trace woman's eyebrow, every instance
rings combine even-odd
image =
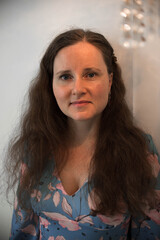
[[[69,70],[62,70],[60,71],[59,71],[55,74],[57,75],[64,74],[68,74],[72,72]]]
[[[85,73],[87,71],[97,71],[101,73],[102,72],[99,68],[93,67],[88,67],[90,68],[86,68],[84,69]]]
[[[100,73],[103,72],[98,68],[93,67],[89,67],[84,69],[83,68],[83,72],[92,71],[96,71]],[[67,74],[71,73],[71,70],[62,70],[58,71],[55,75]]]

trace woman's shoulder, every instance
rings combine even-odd
[[[148,144],[149,152],[148,158],[151,164],[153,171],[155,178],[156,176],[157,181],[156,186],[156,190],[160,190],[160,156],[158,152],[153,139],[151,135],[150,134],[146,134],[145,136]]]
[[[159,157],[159,156],[156,146],[152,137],[150,134],[146,133],[145,136],[148,146],[149,150],[150,153],[155,154]]]
[[[53,158],[51,159],[47,159],[46,163],[44,165],[42,173],[40,177],[41,181],[40,179],[41,182],[43,178],[43,181],[47,181],[47,180],[49,181],[52,177],[53,179],[53,177],[55,170],[55,162]],[[25,171],[32,170],[31,161],[31,157],[30,159],[28,152],[26,155],[25,153],[25,157],[22,160],[20,168],[21,175],[24,175]],[[37,167],[36,171],[38,172],[39,170]]]

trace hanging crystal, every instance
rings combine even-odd
[[[158,29],[158,11],[157,13],[158,7],[158,1],[156,0],[148,0],[147,13],[147,17],[148,23],[147,21],[148,31],[148,37],[149,39],[153,39],[156,35],[156,33]]]
[[[127,48],[131,47],[131,42],[132,38],[131,33],[132,35],[131,30],[132,19],[131,13],[131,9],[130,0],[124,0],[122,5],[120,15],[121,13],[122,18],[122,22],[121,26],[122,36],[121,42],[123,46]]]
[[[122,19],[122,26],[121,24],[122,37],[121,42],[123,46],[128,48],[131,47],[144,46],[144,45],[146,41],[145,33],[146,29],[146,25],[144,21],[144,13],[145,13],[143,1],[141,0],[124,0],[122,5],[120,15],[121,13]]]

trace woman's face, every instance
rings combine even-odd
[[[85,42],[79,42],[74,45],[69,46],[61,49],[55,57],[53,69],[54,73],[53,78],[53,92],[56,99],[58,105],[62,112],[69,118],[75,121],[94,120],[100,117],[101,114],[106,106],[108,102],[108,95],[110,91],[112,83],[112,74],[109,75],[108,72],[107,67],[103,59],[101,51],[93,45],[89,43]]]

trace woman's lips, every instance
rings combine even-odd
[[[75,101],[70,103],[72,104],[70,105],[77,106],[78,107],[79,105],[79,107],[84,106],[92,102],[88,101]]]

